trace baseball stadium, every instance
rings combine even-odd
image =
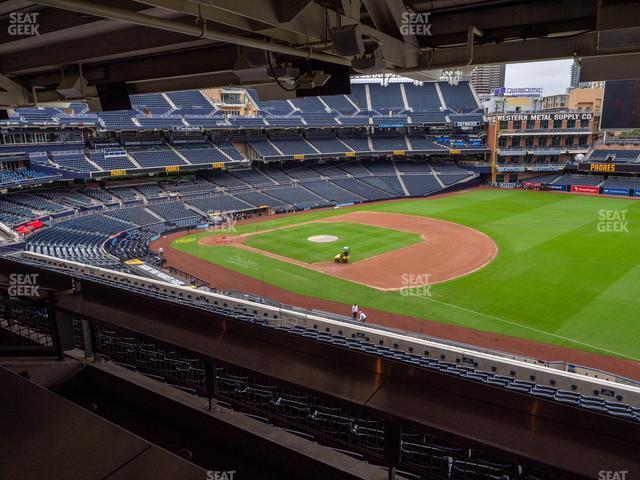
[[[640,119],[635,108],[640,106],[640,6],[626,1],[330,0],[231,2],[225,0],[0,1],[0,332],[0,418],[7,436],[0,453],[0,479],[327,479],[493,480],[632,479],[640,474]],[[569,58],[572,62],[568,93],[542,97],[542,88],[505,88],[505,64]]]

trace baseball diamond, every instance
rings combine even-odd
[[[216,243],[215,233],[182,234],[170,243],[161,239],[157,245],[165,245],[170,263],[180,266],[183,260],[176,253],[183,252],[201,259],[193,274],[206,275],[210,263],[297,294],[343,305],[332,310],[344,314],[352,302],[395,315],[447,323],[475,330],[531,340],[631,360],[640,359],[633,309],[634,286],[640,278],[640,253],[635,249],[640,233],[632,227],[640,217],[640,204],[628,200],[483,189],[428,199],[378,203],[336,210],[317,211],[247,223],[237,226],[238,237],[227,243]],[[329,244],[324,263],[303,245],[299,257],[289,245],[268,242],[270,237],[301,229],[299,238],[306,237],[307,229],[328,231],[341,237],[340,226],[353,228],[354,222],[410,230],[409,225],[424,225],[422,241],[406,246],[395,244],[392,250],[344,266],[329,263],[339,244]],[[599,210],[604,209],[626,209],[631,228],[624,234],[604,234],[599,231]],[[427,275],[431,296],[412,294],[411,275]],[[435,225],[455,226],[456,235],[443,242],[433,239]],[[615,313],[615,326],[603,330],[600,320],[604,312]],[[401,267],[394,271],[384,264],[385,257],[395,259],[407,255]],[[213,285],[225,286],[224,276],[218,274],[211,277]],[[423,248],[425,253],[414,262],[413,251]],[[353,251],[354,258],[368,253]]]

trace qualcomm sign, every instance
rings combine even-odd
[[[502,87],[494,89],[493,94],[494,96],[509,97],[538,97],[542,96],[543,88],[522,87],[516,88],[505,87]]]

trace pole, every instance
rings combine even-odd
[[[494,121],[494,133],[492,154],[491,167],[491,179],[492,185],[496,185],[497,169],[496,162],[498,145],[497,144],[498,140],[499,122],[497,115]]]

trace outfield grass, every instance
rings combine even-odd
[[[349,246],[351,250],[350,262],[354,262],[423,241],[419,234],[347,222],[314,222],[307,224],[284,228],[250,236],[244,243],[249,246],[308,263],[333,261],[334,256],[342,251],[343,246]],[[309,241],[308,237],[316,235],[332,235],[338,237],[337,241],[326,243],[316,243]]]
[[[640,202],[613,198],[502,190],[477,190],[466,194],[423,200],[411,200],[359,206],[359,210],[382,211],[427,216],[460,223],[477,229],[489,235],[498,245],[499,253],[492,263],[475,273],[431,287],[431,296],[402,296],[396,292],[383,292],[251,252],[226,246],[204,247],[197,244],[196,239],[209,233],[202,233],[176,240],[173,247],[299,294],[350,304],[355,302],[362,306],[482,330],[626,358],[640,360],[640,247]],[[280,217],[239,227],[239,233],[254,232],[339,215],[341,210],[325,210],[303,215]],[[628,232],[603,232],[617,221],[627,221]],[[608,215],[619,220],[602,220]]]

